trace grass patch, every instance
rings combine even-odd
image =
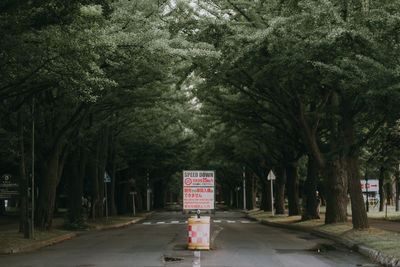
[[[258,210],[255,210],[247,212],[249,216],[258,219],[262,219],[271,222],[297,225],[306,228],[311,228],[328,233],[333,235],[340,236],[350,239],[358,243],[382,252],[391,257],[400,258],[400,233],[396,232],[387,231],[375,228],[372,227],[366,230],[354,230],[351,222],[331,224],[324,225],[324,219],[319,219],[304,221],[299,221],[302,216],[275,215],[277,216],[272,217],[271,212],[266,212]],[[371,217],[369,212],[367,216],[374,218],[381,218],[379,211],[372,210],[372,214],[376,215]],[[398,216],[390,217],[393,220],[399,220]],[[400,227],[400,221],[399,223],[399,229]]]
[[[71,232],[68,231],[57,229],[46,231],[40,231],[36,230],[34,234],[36,238],[32,239],[25,239],[23,233],[20,233],[15,230],[3,231],[0,232],[0,249],[14,248],[18,247],[22,247],[41,242],[42,241],[54,238]]]
[[[398,258],[400,258],[400,234],[398,233],[386,231],[374,228],[370,228],[370,229],[362,231],[356,230],[351,230],[346,232],[344,236],[353,240],[368,247],[384,252],[386,255]]]

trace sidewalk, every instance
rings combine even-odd
[[[246,211],[248,217],[256,220],[266,225],[283,228],[307,232],[317,236],[332,240],[349,248],[356,251],[377,263],[381,264],[388,267],[400,267],[400,221],[388,221],[383,219],[369,218],[370,228],[364,231],[352,230],[351,216],[349,222],[343,223],[324,225],[324,218],[301,222],[301,216],[276,215],[272,217],[271,213],[257,210]],[[321,217],[325,217],[323,213]]]
[[[103,230],[108,229],[119,228],[134,224],[147,218],[152,212],[148,213],[141,213],[134,217],[132,216],[120,216],[110,217],[106,220],[105,218],[93,221],[89,220],[86,222],[88,227],[87,229],[79,231],[70,231],[62,229],[64,222],[64,218],[55,218],[53,221],[53,226],[51,230],[47,231],[35,231],[35,239],[25,239],[22,233],[18,233],[18,218],[5,218],[7,217],[0,218],[0,254],[10,254],[34,251],[39,249],[77,236],[89,231]]]

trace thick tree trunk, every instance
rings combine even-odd
[[[383,188],[384,188],[384,179],[385,169],[382,165],[380,169],[379,182],[379,198],[380,196],[379,205],[379,211],[381,211],[381,213],[384,209],[385,196]]]
[[[348,169],[349,175],[348,173],[349,191],[351,200],[352,218],[353,229],[364,229],[369,228],[368,218],[366,212],[361,189],[360,183],[360,179],[358,157],[358,149],[353,149],[352,153],[347,156]]]
[[[365,208],[363,200],[362,192],[360,184],[359,159],[359,148],[355,145],[354,134],[354,122],[352,117],[348,111],[343,117],[343,123],[345,146],[348,147],[348,151],[346,157],[348,174],[349,192],[351,200],[352,218],[353,229],[364,229],[369,227],[368,219]],[[347,104],[346,108],[349,106]]]
[[[165,186],[162,181],[160,181],[154,183],[154,196],[155,194],[154,203],[154,208],[156,209],[163,208],[164,206],[164,196],[165,192],[164,190]]]
[[[284,214],[285,212],[285,188],[287,180],[286,172],[286,168],[277,168],[276,171],[276,181],[275,185],[276,189],[274,195],[275,193],[275,201],[274,203],[276,214]]]
[[[36,220],[35,221],[36,225],[39,229],[46,230],[50,229],[54,213],[57,186],[59,182],[59,149],[55,148],[55,150],[49,156],[49,157],[43,160],[42,169],[42,173],[41,180],[39,186],[39,194],[37,206],[37,216],[35,216]]]
[[[325,223],[327,224],[343,222],[347,222],[347,203],[348,199],[347,194],[348,183],[347,178],[347,173],[344,159],[338,155],[333,155],[326,163],[325,173],[326,177],[326,188],[328,189],[326,193],[327,197],[326,202],[326,212]]]
[[[83,189],[83,183],[86,171],[86,159],[87,161],[86,153],[82,147],[79,154],[79,162],[74,162],[71,170],[70,177],[68,177],[69,184],[68,188],[69,190],[69,200],[68,204],[69,208],[68,218],[70,223],[75,225],[79,227],[83,223],[84,219],[83,209],[82,205]]]
[[[299,198],[299,181],[298,170],[298,166],[291,165],[287,165],[289,166],[286,166],[287,186],[288,206],[289,212],[289,216],[300,215],[301,213],[300,203]]]
[[[307,179],[306,179],[304,188],[303,209],[302,220],[320,219],[319,208],[319,200],[316,195],[318,180],[318,166],[316,162],[311,155],[308,158],[307,175]]]
[[[267,181],[266,178],[261,177],[261,185],[262,189],[260,209],[266,211],[271,211],[271,192],[270,185],[267,185],[271,182],[269,181]]]
[[[91,170],[92,190],[92,203],[91,208],[92,206],[91,213],[91,218],[94,219],[97,217],[99,206],[100,199],[99,186],[99,182],[98,178],[99,174],[99,170],[98,166],[99,162],[99,149],[100,143],[97,139],[96,141],[95,148],[95,157],[93,161],[92,160]]]
[[[25,227],[28,227],[28,200],[27,202],[28,196],[28,181],[26,175],[25,161],[24,142],[24,127],[22,111],[19,111],[18,116],[18,131],[19,153],[19,162],[20,184],[20,200],[19,233],[26,233],[24,238],[29,238],[28,231],[25,231]]]

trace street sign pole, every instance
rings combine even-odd
[[[135,216],[136,215],[135,206],[135,196],[134,198],[135,194],[132,194],[133,208],[133,215]]]
[[[276,178],[272,170],[271,169],[267,177],[267,180],[270,180],[271,184],[271,206],[272,216],[274,216],[274,206],[273,189],[273,180],[277,179]]]
[[[147,210],[149,213],[150,209],[150,195],[149,180],[149,172],[147,169],[147,196],[146,194],[147,198]]]
[[[246,207],[246,190],[245,175],[245,166],[243,166],[243,208],[245,211]]]
[[[35,129],[34,110],[34,97],[32,100],[32,173],[31,198],[31,231],[30,235],[31,239],[34,239],[34,213],[35,207],[34,203],[35,189],[35,182],[34,178],[35,172],[35,166],[34,162],[35,158],[35,142],[34,144],[35,138]]]
[[[108,220],[108,198],[107,187],[107,183],[110,183],[111,182],[111,178],[105,170],[104,176],[105,192],[105,196],[106,212],[106,220]]]
[[[107,182],[105,182],[105,195],[106,209],[106,220],[108,220],[108,204],[107,189]]]
[[[271,179],[270,183],[271,181],[271,206],[272,216],[274,216],[274,206],[273,191],[273,180]]]

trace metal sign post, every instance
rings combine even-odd
[[[108,200],[107,187],[107,183],[110,183],[111,182],[111,178],[105,170],[104,178],[105,188],[105,195],[106,211],[106,218],[108,221]]]
[[[246,185],[245,181],[246,183],[245,176],[245,165],[243,168],[243,208],[245,211],[246,207]]]
[[[135,194],[138,192],[130,192],[130,195],[132,195],[132,202],[133,216],[137,215],[136,214],[135,207]]]
[[[273,189],[273,180],[277,179],[276,178],[272,170],[271,169],[268,175],[267,179],[270,180],[271,184],[271,206],[272,216],[274,216],[274,206]]]
[[[147,206],[147,210],[149,213],[150,209],[150,194],[149,179],[149,171],[147,171],[147,186],[146,195],[147,193],[146,197],[147,199],[146,198],[147,202],[146,200]]]

